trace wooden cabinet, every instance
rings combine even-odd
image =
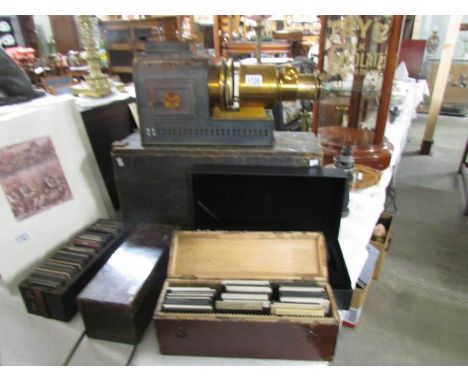
[[[223,56],[223,44],[232,40],[233,32],[239,34],[240,30],[240,16],[226,15],[218,15],[213,17],[214,24],[213,27],[213,31],[214,47],[217,57]]]
[[[328,81],[328,86],[335,87],[334,94],[314,104],[312,130],[318,137],[324,151],[324,164],[332,163],[334,157],[340,153],[343,147],[348,146],[353,147],[353,154],[356,163],[366,165],[382,171],[389,166],[393,148],[385,136],[391,97],[393,79],[397,61],[404,16],[398,15],[375,16],[365,15],[347,16],[321,16],[321,24],[320,49],[318,63],[318,69]],[[320,126],[321,120],[340,122],[329,126]],[[321,118],[322,111],[327,114],[332,113],[331,118]],[[336,94],[339,102],[330,102]],[[322,109],[320,103],[329,103]],[[377,29],[382,33],[373,33]],[[349,101],[345,102],[345,96]]]
[[[75,16],[59,15],[54,16],[49,16],[49,18],[56,46],[57,51],[58,53],[67,54],[71,50],[79,51],[81,48],[79,33],[78,28]]]
[[[227,58],[230,57],[236,58],[240,58],[244,56],[255,56],[256,43],[247,41],[234,41],[230,42],[225,42],[223,45],[223,56]],[[262,54],[277,55],[282,55],[290,57],[292,56],[291,49],[291,44],[287,41],[270,41],[266,42],[261,42],[261,50]]]
[[[104,40],[109,62],[109,68],[112,73],[119,75],[124,82],[128,82],[132,80],[133,62],[136,52],[145,51],[145,41],[178,41],[177,36],[178,24],[176,16],[167,16],[128,21],[124,20],[108,21],[100,23],[101,34]]]
[[[445,114],[464,115],[467,113],[468,105],[468,60],[454,60],[452,62],[446,87],[443,100],[441,112]],[[431,94],[432,94],[439,64],[439,60],[430,60],[428,64],[428,82]],[[426,104],[421,107],[424,110],[429,108],[429,99]]]
[[[273,32],[273,38],[276,40],[283,40],[288,41],[291,45],[291,51],[292,57],[301,56],[307,56],[308,50],[302,45],[304,34],[300,31],[289,31],[283,30],[281,31],[277,31]]]

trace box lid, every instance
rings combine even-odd
[[[367,246],[368,253],[368,257],[358,278],[357,286],[364,288],[372,281],[372,279],[377,261],[380,253],[378,249],[376,249],[373,245],[369,244]]]
[[[339,169],[254,166],[203,165],[205,166],[194,166],[191,177],[193,197],[194,229],[252,231],[315,231],[324,233],[328,250],[328,270],[329,282],[334,290],[343,290],[347,293],[352,290],[351,283],[346,265],[338,240],[345,189],[347,185],[347,175]],[[348,297],[344,305],[349,305]]]
[[[163,225],[149,224],[140,224],[132,229],[128,237],[112,255],[107,262],[79,295],[78,299],[81,303],[85,301],[89,303],[93,302],[116,309],[134,310],[147,292],[147,287],[149,276],[157,265],[162,262],[170,244],[172,227]]]
[[[179,231],[174,233],[171,246],[168,270],[168,277],[173,278],[202,279],[268,279],[272,280],[301,279],[327,281],[327,257],[325,240],[321,233],[311,232],[263,232],[211,231]]]
[[[198,229],[247,230],[290,231],[322,231],[328,239],[338,239],[347,177],[343,170],[324,168],[316,168],[241,166],[226,166],[212,165],[210,166],[195,166],[192,172],[192,179],[194,218],[194,227]]]

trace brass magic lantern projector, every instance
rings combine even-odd
[[[279,67],[267,64],[255,64],[245,65],[229,60],[223,62],[219,65],[210,67],[208,85],[211,105],[213,105],[213,117],[239,119],[267,119],[266,110],[274,107],[277,102],[286,101],[293,101],[303,99],[315,99],[320,89],[320,82],[317,75],[311,74],[300,74],[296,68],[290,64]]]
[[[134,77],[141,125],[142,143],[146,145],[220,145],[273,146],[273,131],[283,114],[274,111],[282,101],[306,100],[318,99],[321,87],[321,83],[317,73],[307,74],[300,73],[296,67],[290,64],[281,65],[263,64],[246,65],[229,60],[217,65],[212,64],[207,57],[192,53],[188,43],[148,43],[146,52],[138,54],[134,66]]]

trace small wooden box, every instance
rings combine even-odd
[[[266,232],[180,231],[174,234],[170,252],[168,275],[157,305],[154,318],[160,353],[178,355],[310,360],[331,360],[334,354],[339,325],[339,316],[333,292],[327,281],[327,251],[324,236],[319,232]],[[187,286],[206,285],[219,288],[221,279],[232,279],[267,280],[273,283],[284,281],[314,281],[325,286],[330,300],[330,315],[324,318],[222,313],[178,313],[161,311],[167,287],[181,285]]]

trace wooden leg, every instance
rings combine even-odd
[[[442,45],[442,54],[439,66],[437,72],[431,97],[431,101],[429,111],[426,127],[420,153],[426,155],[430,154],[430,147],[432,143],[439,113],[441,108],[449,74],[453,54],[461,23],[462,18],[456,15],[452,15],[449,19],[444,43]]]
[[[421,144],[420,150],[420,154],[424,155],[428,155],[431,153],[431,149],[433,142],[432,140],[430,141],[423,140]]]
[[[463,174],[463,167],[467,167],[468,165],[467,159],[468,153],[468,138],[467,138],[463,155],[462,156],[460,164],[458,170],[458,174],[464,175]]]

